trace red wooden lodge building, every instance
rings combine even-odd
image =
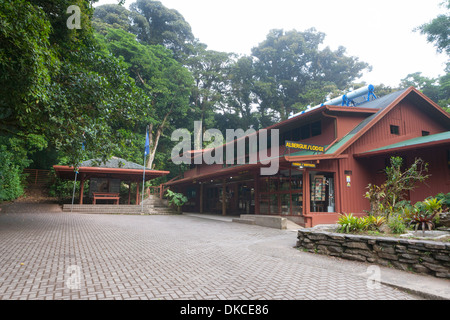
[[[450,192],[450,114],[413,87],[378,98],[368,98],[361,103],[350,105],[326,103],[301,114],[295,115],[266,129],[278,129],[280,137],[279,170],[276,175],[264,176],[260,174],[262,163],[234,165],[212,164],[194,165],[180,177],[165,184],[165,188],[184,193],[190,201],[182,208],[186,212],[215,213],[225,215],[253,214],[282,216],[303,226],[310,227],[320,224],[336,223],[341,213],[363,214],[369,207],[369,202],[364,196],[368,184],[382,184],[385,179],[384,169],[389,165],[391,156],[401,156],[408,167],[419,157],[428,164],[430,177],[408,195],[412,203],[423,200],[427,197]],[[324,147],[322,152],[286,148],[286,140]]]

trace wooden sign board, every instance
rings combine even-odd
[[[296,162],[292,163],[293,166],[307,168],[316,168],[316,165],[315,164],[307,163],[294,163]]]
[[[291,149],[297,149],[310,151],[317,152],[321,152],[323,153],[325,149],[325,147],[323,146],[302,143],[290,141],[286,141],[285,143],[285,147]]]

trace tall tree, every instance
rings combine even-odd
[[[402,85],[412,85],[416,86],[432,99],[450,113],[450,62],[447,62],[444,75],[436,78],[437,79],[430,79],[422,76],[420,72],[409,74],[406,78],[402,80]],[[416,30],[427,36],[427,41],[434,44],[438,53],[443,53],[449,56],[450,54],[450,0],[444,0],[441,4],[441,6],[446,12],[439,15],[430,22],[422,25],[415,29]]]
[[[342,46],[334,52],[327,47],[321,51],[318,46],[324,42],[325,34],[318,32],[313,28],[301,33],[295,30],[285,32],[280,29],[269,31],[265,41],[258,46],[252,49],[252,54],[256,59],[255,64],[257,80],[255,86],[259,99],[259,109],[264,127],[272,122],[287,119],[291,113],[299,111],[298,105],[306,106],[316,101],[302,100],[310,87],[320,87],[326,84],[334,84],[340,91],[361,76],[362,71],[368,68],[368,64],[358,61],[358,58],[345,56],[345,50]]]
[[[138,42],[136,36],[121,29],[109,29],[104,38],[98,36],[99,41],[106,47],[108,51],[118,57],[122,57],[128,67],[128,72],[134,79],[138,87],[142,89],[149,98],[148,104],[140,106],[152,117],[140,119],[141,123],[147,122],[150,139],[150,154],[147,160],[147,166],[152,168],[154,163],[156,152],[161,138],[165,131],[172,126],[179,119],[183,119],[186,115],[189,105],[189,97],[193,82],[192,78],[188,70],[175,60],[171,51],[160,45],[150,45]]]
[[[255,68],[253,58],[250,56],[242,56],[231,65],[230,76],[230,93],[227,98],[227,104],[230,110],[229,113],[233,114],[238,123],[236,124],[238,128],[242,128],[245,129],[250,127],[259,128],[258,115],[256,111],[256,104],[257,100],[254,92],[255,80]]]
[[[194,54],[190,55],[186,62],[188,68],[192,74],[195,82],[191,97],[193,108],[192,116],[197,121],[202,121],[205,128],[214,126],[215,122],[214,117],[215,112],[223,111],[224,105],[226,101],[225,97],[228,90],[228,84],[230,68],[232,62],[231,58],[231,54],[207,49],[206,45],[197,42],[194,50]],[[199,137],[194,137],[198,141]]]
[[[104,36],[110,28],[118,29],[122,29],[128,32],[135,34],[139,42],[144,42],[150,38],[150,25],[146,18],[137,12],[128,10],[124,6],[116,4],[105,4],[95,8],[93,19],[93,25],[96,31]]]
[[[444,52],[448,55],[450,55],[450,39],[449,35],[450,31],[450,0],[444,0],[441,4],[442,8],[446,9],[445,13],[440,14],[430,22],[419,26],[416,30],[427,36],[427,41],[434,44],[438,52]]]
[[[69,4],[64,0],[5,0],[0,2],[0,147],[1,151],[0,172],[0,201],[13,199],[21,194],[20,181],[22,170],[31,163],[30,157],[34,152],[45,148],[56,149],[60,158],[67,164],[77,166],[86,156],[108,158],[116,146],[123,142],[117,130],[122,126],[133,126],[142,113],[139,106],[145,103],[146,97],[129,76],[123,62],[108,54],[100,53],[97,49],[90,22],[93,10],[89,0],[74,0]],[[79,10],[79,29],[67,27],[71,14],[67,12],[69,5],[76,5]],[[86,148],[83,152],[82,143]]]
[[[67,1],[60,0],[46,1],[37,0],[32,3],[24,0],[12,1],[8,0],[0,3],[1,24],[0,43],[4,44],[0,55],[1,83],[1,96],[2,112],[0,112],[1,134],[32,141],[29,136],[40,137],[48,144],[56,147],[62,155],[67,155],[69,164],[78,164],[84,156],[81,147],[84,142],[91,155],[105,158],[111,155],[112,146],[117,143],[114,128],[117,122],[122,121],[129,124],[139,112],[138,105],[145,101],[145,97],[129,76],[123,64],[116,58],[98,53],[90,24],[92,9],[88,0],[79,0],[72,2],[80,8],[81,29],[71,29],[67,27]],[[39,143],[41,147],[45,144]]]
[[[139,38],[145,43],[153,45],[162,45],[173,52],[176,60],[183,61],[192,49],[192,44],[195,39],[190,26],[179,12],[173,9],[169,9],[163,5],[160,1],[144,0],[138,0],[130,5],[130,10],[143,16],[150,27],[148,29],[143,27],[146,32]]]
[[[44,11],[40,8],[24,0],[18,1],[5,1],[0,3],[0,125],[0,134],[12,133],[20,126],[29,126],[34,125],[28,121],[34,112],[39,112],[38,105],[40,101],[49,99],[49,89],[51,82],[51,73],[57,71],[59,66],[56,49],[51,46],[49,39],[52,32],[50,23]]]
[[[400,87],[408,87],[412,86],[421,91],[431,99],[436,102],[439,101],[439,83],[438,79],[434,78],[430,78],[423,76],[421,72],[417,72],[408,74],[405,78],[401,80]]]

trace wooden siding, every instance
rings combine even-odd
[[[337,138],[340,138],[339,139],[343,137],[360,123],[367,117],[364,116],[359,114],[355,115],[347,114],[343,114],[338,117],[337,122]]]
[[[448,129],[431,117],[425,111],[418,108],[406,100],[403,100],[362,136],[352,145],[348,152],[350,154],[359,153],[372,150],[381,147],[403,141],[422,136],[422,131],[428,131],[431,135],[447,131]],[[398,125],[400,130],[399,135],[392,134],[390,130],[390,125]]]
[[[411,201],[419,201],[429,196],[442,192],[449,192],[448,170],[446,150],[438,150],[434,148],[432,152],[421,149],[400,154],[396,154],[394,150],[384,156],[362,159],[355,159],[352,154],[356,154],[399,142],[422,136],[422,131],[427,131],[432,134],[448,131],[446,127],[423,110],[406,99],[404,99],[348,148],[344,153],[350,156],[346,159],[339,160],[342,178],[340,182],[340,186],[342,193],[342,201],[345,205],[343,211],[350,213],[361,213],[369,209],[369,201],[363,197],[369,183],[376,184],[381,184],[384,180],[383,170],[387,160],[393,155],[405,155],[407,160],[406,166],[410,166],[414,161],[415,157],[420,157],[429,163],[432,176],[427,182],[429,186],[422,186],[411,194]],[[351,179],[351,186],[347,187],[344,174],[346,170],[352,172]],[[398,125],[400,129],[399,135],[391,134],[390,125]]]

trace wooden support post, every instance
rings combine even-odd
[[[79,204],[82,205],[83,203],[84,188],[85,178],[85,174],[83,174],[81,178],[80,187],[80,195]]]
[[[258,215],[260,214],[260,210],[259,193],[259,175],[257,170],[254,175],[254,194],[255,200],[254,198],[255,204],[255,214]]]
[[[131,203],[131,181],[127,184],[129,185],[128,200],[128,205],[132,204]]]
[[[199,209],[200,213],[203,213],[204,208],[203,207],[203,198],[204,188],[204,184],[202,183],[200,183],[200,198],[199,203],[200,201],[200,207]]]
[[[222,189],[222,215],[225,216],[226,216],[226,179],[223,180]]]
[[[306,169],[303,172],[303,215],[309,215],[310,213],[310,205],[311,201],[310,188],[310,182],[309,173]]]
[[[136,205],[139,205],[140,204],[139,199],[139,189],[140,183],[138,182],[136,182],[137,187],[136,190]]]

